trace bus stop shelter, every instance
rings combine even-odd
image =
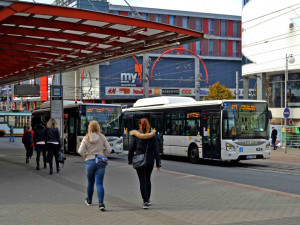
[[[100,12],[37,3],[19,2],[0,0],[0,85],[15,83],[26,80],[77,69],[87,66],[123,57],[130,56],[192,42],[201,39],[207,38],[206,34],[191,30],[146,20]]]

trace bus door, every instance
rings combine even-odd
[[[75,116],[71,115],[69,115],[69,121],[67,130],[68,134],[67,140],[68,142],[68,152],[70,152],[75,153],[77,149],[76,148],[77,140],[76,136],[77,138],[76,131],[77,133],[76,124],[76,120]]]
[[[150,117],[150,123],[151,127],[156,129],[157,139],[159,150],[162,154],[163,148],[163,118],[163,114],[161,113],[159,114],[151,114]]]
[[[203,112],[202,115],[202,131],[203,151],[203,158],[220,159],[221,157],[221,152],[220,131],[220,113],[218,112],[213,112],[209,111],[211,112]]]
[[[125,150],[129,150],[130,140],[130,135],[129,133],[132,129],[133,131],[133,115],[127,115],[123,117],[123,149]]]

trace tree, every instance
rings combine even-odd
[[[234,97],[231,91],[223,85],[221,85],[219,81],[214,84],[210,86],[209,87],[209,93],[207,97],[205,98],[208,100],[217,100],[230,99],[234,99]]]

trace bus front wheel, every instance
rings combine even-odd
[[[192,147],[189,152],[189,158],[192,163],[194,163],[194,164],[199,162],[199,152],[197,147]]]
[[[0,132],[0,137],[4,137],[4,133],[2,132]]]

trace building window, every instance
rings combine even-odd
[[[209,34],[214,34],[214,20],[213,19],[209,19]]]
[[[221,36],[227,36],[227,21],[226,20],[222,20],[221,23]]]
[[[183,28],[188,28],[188,24],[189,18],[187,17],[183,17]]]
[[[199,42],[196,42],[196,53],[197,55],[201,55],[201,41],[197,41]]]
[[[202,31],[203,30],[202,23],[202,19],[201,18],[197,18],[196,21],[196,31]]]
[[[225,40],[221,40],[221,56],[227,56],[226,48],[227,50],[226,46],[226,42],[227,43]]]
[[[156,15],[156,22],[160,22],[161,24],[162,20],[162,16],[160,15]]]
[[[185,49],[189,50],[188,47],[189,49],[189,45],[188,44],[184,44],[183,47]],[[189,54],[189,52],[187,51],[183,51],[184,56],[185,55]]]
[[[238,22],[237,21],[233,21],[233,37],[238,37]]]
[[[148,20],[148,14],[146,13],[142,13],[142,17],[144,20]]]
[[[169,24],[171,25],[175,25],[176,17],[174,16],[169,16]]]
[[[233,41],[233,57],[238,57],[238,42],[237,41]]]
[[[120,12],[118,11],[113,11],[113,14],[118,15],[120,15]]]
[[[213,56],[214,50],[214,40],[209,40],[209,52],[208,52],[210,56]]]

